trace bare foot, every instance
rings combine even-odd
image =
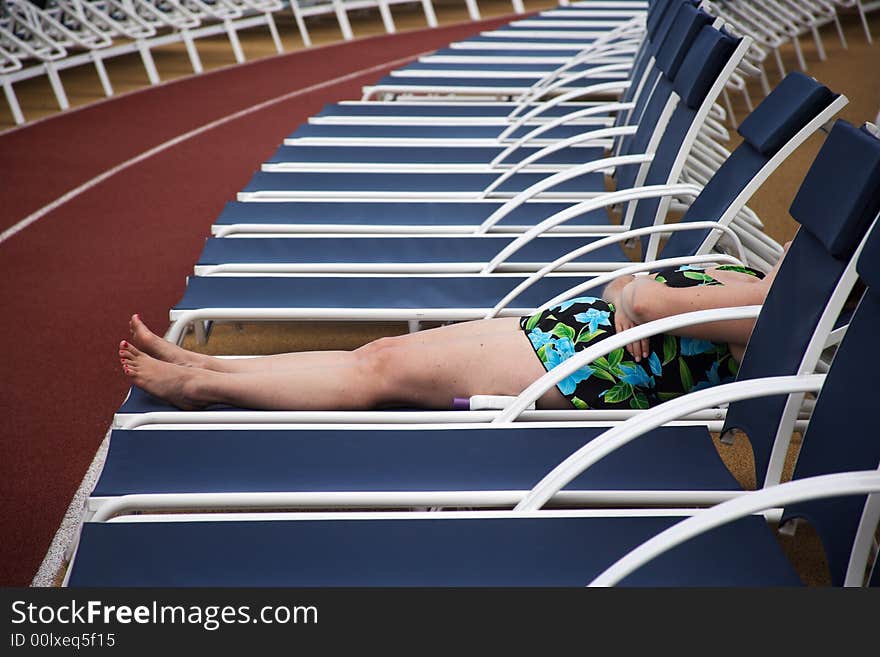
[[[188,351],[156,335],[148,328],[139,315],[135,314],[131,318],[130,322],[131,342],[140,351],[158,360],[173,364],[191,367],[200,367],[204,365],[202,355]]]
[[[209,405],[209,401],[197,399],[194,393],[196,377],[207,375],[205,371],[161,361],[141,351],[132,344],[121,341],[119,353],[124,372],[131,380],[133,384],[183,410],[199,410]]]

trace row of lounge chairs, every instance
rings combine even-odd
[[[790,73],[740,125],[742,144],[731,153],[720,145],[727,116],[717,101],[753,42],[729,33],[717,17],[686,0],[659,0],[612,38],[585,38],[575,67],[546,70],[514,99],[492,104],[480,92],[426,90],[404,102],[366,101],[329,106],[318,116],[367,119],[303,125],[223,212],[181,300],[172,310],[168,339],[180,342],[190,325],[202,339],[222,320],[373,319],[449,321],[530,312],[598,289],[622,273],[647,272],[665,265],[732,263],[769,270],[783,253],[745,203],[787,155],[822,128],[829,133],[789,210],[800,226],[762,306],[699,311],[644,324],[583,350],[495,409],[475,397],[466,409],[442,411],[270,412],[224,407],[183,413],[134,388],[115,417],[106,464],[90,498],[66,583],[71,586],[366,586],[795,585],[802,582],[775,542],[775,525],[807,517],[823,540],[833,585],[877,584],[873,536],[880,518],[880,445],[869,437],[880,246],[880,132],[833,119],[847,99],[801,73]],[[736,382],[690,393],[652,409],[532,411],[534,401],[559,381],[639,338],[711,320],[757,318]],[[757,491],[744,491],[722,460],[709,434],[721,431],[722,444],[745,439],[734,431],[745,431],[754,454]],[[622,45],[619,62],[627,77],[607,81],[608,64],[591,62],[589,54]],[[804,434],[791,482],[781,483],[794,431]],[[476,54],[463,70],[500,72]],[[622,257],[619,242],[643,249],[640,263]],[[614,173],[615,191],[605,192],[599,172]],[[599,1],[560,12],[598,10]],[[430,173],[431,156],[449,166]],[[618,224],[604,210],[616,207]]]
[[[70,106],[59,72],[75,67],[94,66],[105,96],[113,96],[113,88],[104,60],[130,53],[139,53],[150,85],[161,82],[151,49],[183,42],[194,74],[204,71],[196,43],[197,39],[226,33],[236,61],[246,61],[238,34],[240,30],[266,26],[278,54],[284,51],[274,15],[291,11],[304,46],[312,46],[306,18],[334,15],[344,40],[354,38],[348,12],[377,8],[387,33],[397,31],[390,6],[414,0],[188,0],[4,0],[0,4],[0,81],[15,124],[27,122],[12,85],[24,80],[46,75],[61,111]],[[834,21],[843,47],[847,44],[837,16],[837,7],[857,9],[868,40],[872,39],[865,12],[880,8],[880,3],[849,0],[796,2],[788,0],[764,0],[760,3],[727,0],[713,4],[714,15],[722,16],[731,28],[754,37],[749,74],[759,74],[764,93],[769,93],[769,81],[762,62],[772,50],[781,76],[787,72],[778,48],[789,41],[794,45],[800,70],[808,69],[798,38],[811,33],[820,58],[826,58],[819,27]],[[648,0],[610,0],[582,8],[571,4],[572,12],[546,12],[539,20],[527,19],[511,23],[506,34],[488,30],[481,39],[462,44],[453,44],[425,60],[426,68],[454,64],[463,53],[457,51],[463,46],[493,50],[500,39],[553,39],[542,46],[556,50],[585,35],[610,30],[645,11]],[[439,25],[431,0],[420,0],[428,27]],[[751,110],[751,103],[743,76],[734,76],[729,85],[743,93]],[[464,0],[471,20],[481,17],[476,0]],[[525,13],[522,0],[512,0],[512,11]],[[733,116],[729,99],[726,110]]]

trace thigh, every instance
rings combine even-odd
[[[516,395],[547,372],[520,326],[518,318],[499,318],[457,324],[410,334],[399,339],[395,349],[395,378],[406,400],[437,406],[449,405],[454,397],[467,397],[479,394]],[[540,399],[540,406],[548,408],[571,408],[570,404],[554,386]]]

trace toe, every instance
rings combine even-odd
[[[125,356],[130,358],[134,358],[140,355],[142,353],[134,345],[128,342],[123,341],[121,350]]]

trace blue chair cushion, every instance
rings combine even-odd
[[[143,493],[346,491],[451,491],[528,490],[561,461],[605,430],[601,427],[529,427],[525,421],[510,429],[470,428],[414,429],[403,426],[397,429],[300,429],[114,430],[104,468],[92,495],[98,497]],[[643,440],[635,441],[609,455],[575,478],[566,490],[742,490],[720,458],[705,426],[672,426],[655,429]]]
[[[290,264],[323,263],[373,263],[378,264],[401,263],[480,263],[489,261],[502,249],[514,240],[516,236],[490,235],[482,237],[447,236],[408,236],[404,238],[363,235],[349,238],[312,236],[306,237],[271,237],[209,238],[198,261],[198,265],[214,265],[232,263]],[[600,239],[577,236],[554,235],[532,240],[511,256],[510,262],[527,263],[546,263],[589,242]],[[617,244],[610,244],[575,260],[579,262],[630,262]]]
[[[677,4],[681,4],[681,0],[659,0],[651,5],[647,10],[646,27],[646,31],[649,39],[653,39],[663,17],[670,8]]]
[[[680,6],[667,33],[663,38],[656,56],[656,63],[660,70],[670,79],[674,78],[685,57],[688,53],[695,38],[700,32],[702,28],[711,24],[712,17],[689,3],[685,3]]]
[[[227,202],[215,223],[219,226],[242,224],[264,224],[324,226],[343,224],[347,226],[389,225],[402,226],[418,225],[427,226],[475,226],[483,222],[502,202],[459,202],[428,201],[397,201],[362,203],[343,203],[330,201],[268,202]],[[533,225],[553,214],[570,207],[571,203],[557,202],[525,203],[515,209],[501,221],[501,225]],[[608,214],[603,208],[574,218],[570,223],[589,225],[608,225]]]
[[[68,586],[220,586],[357,587],[449,586],[582,587],[627,552],[683,518],[679,516],[441,518],[348,520],[340,519],[261,521],[140,522],[85,523]],[[763,518],[750,516],[714,530],[676,548],[636,571],[622,583],[626,586],[800,586],[800,582]]]
[[[692,109],[698,109],[736,48],[739,40],[722,31],[717,30],[708,25],[701,29],[689,51],[678,69],[673,81],[673,88],[686,106]]]
[[[807,120],[829,105],[836,96],[829,89],[812,78],[800,72],[791,72],[779,84],[741,124],[738,131],[743,138],[762,154],[772,156],[795,134],[803,127]]]
[[[880,209],[880,140],[842,120],[838,119],[807,174],[790,208],[790,215],[821,241],[831,254],[840,259],[849,259],[869,224]],[[869,258],[860,258],[860,267],[868,276],[875,277],[874,266]]]
[[[291,277],[190,276],[183,298],[175,309],[182,310],[205,308],[288,308],[317,309],[318,314],[331,307],[353,312],[357,309],[433,309],[437,310],[491,308],[528,275],[520,274],[508,276],[460,276],[420,277],[400,275],[390,276],[364,276],[350,277],[338,275]],[[508,310],[526,313],[584,280],[583,274],[546,276],[521,292],[511,303]]]

